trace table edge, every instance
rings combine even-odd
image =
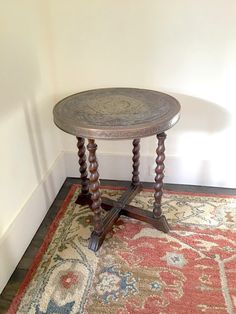
[[[140,125],[140,127],[137,126],[133,128],[114,128],[114,131],[110,128],[106,129],[107,128],[90,128],[90,129],[82,127],[76,126],[78,127],[72,127],[68,131],[68,124],[64,127],[62,121],[57,121],[56,117],[54,117],[54,122],[57,127],[63,131],[69,134],[73,135],[77,137],[89,138],[107,140],[116,140],[141,138],[155,135],[166,131],[171,128],[179,121],[180,117],[180,112],[179,112],[171,118],[168,122],[158,122],[160,123],[155,122],[145,125]]]

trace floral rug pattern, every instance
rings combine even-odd
[[[89,237],[92,229],[91,225],[92,215],[89,207],[74,204],[81,187],[74,185],[49,231],[48,235],[26,278],[7,313],[33,313],[42,314],[61,313],[76,314],[80,313],[95,314],[109,313],[122,314],[134,314],[221,313],[236,313],[236,198],[210,195],[194,195],[187,193],[165,191],[163,199],[163,210],[172,229],[169,234],[164,234],[147,224],[129,218],[121,217],[106,238],[100,250],[96,254],[87,248]],[[153,191],[144,189],[130,204],[152,211],[153,199]],[[122,194],[123,190],[111,187],[102,189],[102,195],[111,198],[116,199]]]

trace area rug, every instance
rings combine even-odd
[[[231,197],[165,191],[163,199],[163,210],[172,228],[170,234],[165,234],[144,223],[129,218],[121,217],[107,237],[101,249],[96,253],[90,251],[87,247],[91,229],[92,216],[89,207],[74,204],[80,190],[79,185],[73,185],[61,209],[50,228],[46,237],[27,275],[10,307],[8,313],[30,313],[43,314],[60,313],[73,314],[77,313],[98,314],[106,313],[125,314],[134,314],[221,313],[236,313],[236,197]],[[130,203],[148,210],[152,210],[153,200],[153,190],[144,190]],[[102,195],[116,199],[123,193],[122,188],[106,187],[102,189]]]

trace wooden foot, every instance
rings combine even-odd
[[[94,251],[96,251],[99,249],[103,242],[108,232],[111,231],[112,227],[115,223],[119,217],[120,215],[121,208],[117,207],[113,207],[108,213],[104,219],[103,224],[102,232],[99,235],[97,232],[93,231],[91,235],[89,243],[88,248]]]
[[[91,234],[88,246],[89,249],[95,252],[98,251],[98,250],[101,246],[105,238],[105,234],[100,235],[100,237],[94,230]]]

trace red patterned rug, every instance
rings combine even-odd
[[[39,314],[64,313],[68,314],[77,313],[100,314],[104,313],[127,314],[160,314],[195,313],[236,313],[236,197],[219,196],[165,191],[163,199],[163,210],[172,228],[170,234],[165,234],[156,230],[151,226],[145,223],[123,217],[119,220],[107,237],[101,249],[96,253],[87,249],[88,240],[90,235],[92,215],[88,207],[74,204],[80,189],[76,184],[71,189],[61,209],[50,228],[42,246],[34,260],[33,264],[13,301],[8,313],[34,313]],[[133,199],[132,204],[152,211],[153,195],[152,190],[145,190]],[[107,187],[101,191],[104,196],[116,199],[122,194],[121,188]]]

